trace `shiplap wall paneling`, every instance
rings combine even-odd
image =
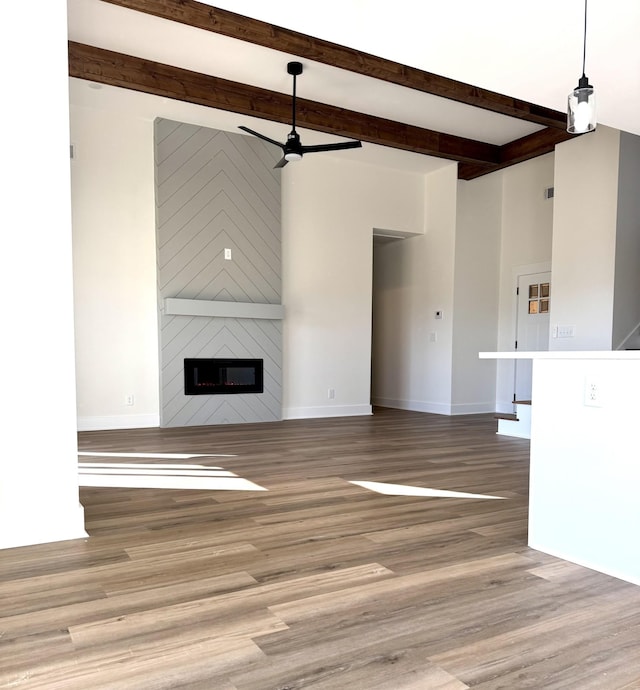
[[[280,172],[272,168],[280,155],[277,149],[255,138],[167,120],[158,119],[155,126],[156,202],[160,325],[161,393],[161,426],[181,426],[278,420],[282,415],[282,329],[280,320],[167,314],[163,308],[166,299],[213,300],[231,302],[280,305],[281,295]],[[183,386],[183,359],[193,357],[263,358],[265,390],[263,394],[185,396]],[[225,260],[225,249],[231,249],[232,260]]]

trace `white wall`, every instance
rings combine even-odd
[[[370,414],[372,254],[372,228],[389,228],[401,231],[418,232],[423,226],[423,176],[337,159],[329,155],[306,157],[301,164],[286,166],[282,179],[283,199],[282,223],[283,241],[283,303],[285,307],[284,336],[284,377],[283,414],[285,418]],[[335,398],[329,400],[328,389],[335,390]]]
[[[496,270],[492,247],[498,204],[502,204],[498,349],[511,349],[515,330],[513,285],[515,266],[550,260],[552,202],[543,200],[543,188],[553,185],[553,154],[547,155],[466,184],[457,210],[456,164],[443,162],[443,168],[425,175],[359,162],[357,151],[349,161],[332,155],[306,156],[303,165],[283,169],[284,199],[283,277],[287,310],[284,405],[286,416],[368,413],[369,404],[371,304],[372,228],[382,228],[421,234],[383,251],[398,253],[407,298],[401,308],[392,307],[393,315],[411,324],[405,345],[398,345],[400,331],[385,329],[386,345],[398,364],[382,370],[387,380],[379,391],[380,403],[441,413],[483,410],[491,387],[488,362],[477,363],[476,352],[487,348],[495,315],[489,297]],[[71,79],[72,138],[78,149],[73,168],[79,428],[120,428],[158,425],[158,384],[154,226],[152,122],[155,115],[233,131],[239,119],[235,115],[108,87],[95,91],[87,82]],[[475,312],[470,290],[476,275],[485,284],[483,309]],[[508,405],[512,399],[512,363],[505,377],[497,373]],[[90,363],[96,359],[109,375],[91,379]],[[460,309],[454,337],[454,276]],[[456,246],[456,214],[460,214],[460,243]],[[124,406],[126,394],[134,394],[135,406]],[[432,318],[436,309],[444,312],[441,322]],[[328,388],[335,389],[335,399],[328,399]]]
[[[640,359],[588,359],[534,360],[533,381],[535,403],[532,408],[529,530],[529,545],[538,550],[640,584],[640,552],[637,539],[637,527],[640,521],[640,502],[638,496],[640,465],[637,461],[637,388],[640,384]],[[597,385],[600,406],[585,406],[585,386],[589,382]],[[624,352],[611,355],[625,357],[631,354]]]
[[[77,323],[78,421],[80,429],[154,426],[158,424],[158,365],[153,172],[153,118],[158,116],[234,131],[239,121],[235,115],[111,88],[92,89],[87,82],[71,79],[72,137],[78,157],[73,161],[73,193]],[[364,414],[370,412],[370,382],[372,235],[373,227],[419,230],[423,227],[423,175],[322,155],[305,157],[303,164],[283,169],[283,302],[286,306],[283,399],[285,416]],[[135,406],[124,406],[126,394],[134,394]],[[97,361],[101,376],[96,379],[92,368]],[[335,389],[335,399],[327,398],[328,387]]]
[[[513,362],[478,360],[479,350],[513,350],[516,324],[516,277],[522,269],[550,270],[553,217],[553,202],[544,198],[544,189],[554,185],[553,153],[468,182],[456,182],[455,168],[433,172],[425,178],[426,209],[425,222],[429,230],[426,235],[383,245],[378,250],[376,297],[392,327],[374,340],[383,339],[385,356],[396,363],[386,372],[374,371],[374,400],[380,404],[409,409],[448,414],[493,411],[511,411],[513,391]],[[434,319],[435,310],[443,311],[443,320]]]
[[[555,201],[544,199],[544,190],[554,185],[554,154],[548,154],[508,168],[495,174],[502,177],[502,228],[500,266],[499,312],[497,350],[510,351],[514,349],[516,330],[516,291],[518,273],[522,273],[551,270],[551,263],[554,205]],[[498,361],[497,366],[496,393],[496,411],[511,412],[514,389],[514,363],[510,361]],[[552,304],[555,296],[554,278],[552,274]]]
[[[502,175],[487,175],[475,180],[458,182],[455,257],[452,399],[452,413],[495,412],[496,370],[495,360],[479,360],[477,352],[497,350],[499,281],[500,271],[500,244],[502,225]]]
[[[425,251],[422,257],[421,268],[424,274],[424,292],[417,296],[423,303],[424,312],[431,316],[423,327],[428,340],[431,327],[436,334],[436,343],[429,342],[425,351],[424,367],[420,373],[424,381],[424,398],[427,411],[451,414],[451,395],[453,334],[455,246],[457,185],[457,165],[452,164],[427,176],[425,182]],[[435,311],[442,311],[442,320],[435,321]]]
[[[153,121],[148,118],[137,118],[126,112],[75,104],[71,109],[71,129],[75,155],[72,164],[73,230],[76,329],[78,426],[79,430],[159,426],[159,383],[156,274]],[[133,395],[134,405],[126,405],[126,395]]]
[[[628,346],[638,347],[638,332],[640,324],[640,137],[624,132],[620,132],[620,147],[615,262],[614,303],[612,347],[618,349],[631,335],[636,337]]]
[[[574,338],[550,338],[550,350],[607,350],[612,348],[612,335],[617,205],[620,132],[600,125],[595,132],[558,144],[555,154],[555,190],[553,232],[553,253],[552,296],[550,313],[552,328],[557,325],[574,325]]]
[[[426,175],[422,184],[422,196],[424,207],[423,233],[402,240],[378,245],[376,249],[375,284],[373,400],[375,404],[403,409],[444,414],[451,413],[451,382],[454,266],[457,168],[456,164],[447,164],[439,170]],[[435,320],[435,310],[443,311],[443,320]]]
[[[3,8],[3,19],[0,29],[0,56],[4,65],[13,65],[20,54],[19,69],[8,69],[3,77],[3,85],[16,107],[3,107],[0,117],[4,137],[2,149],[3,169],[3,229],[0,253],[0,287],[3,298],[4,321],[2,387],[2,462],[0,466],[0,548],[84,537],[83,512],[78,499],[77,453],[75,419],[75,401],[68,123],[66,4],[61,2],[13,3]],[[37,46],[38,50],[24,50],[25,45]]]

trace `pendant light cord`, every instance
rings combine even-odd
[[[583,69],[582,76],[585,77],[586,55],[586,48],[587,26],[587,0],[585,0],[584,23],[584,28],[583,51]]]

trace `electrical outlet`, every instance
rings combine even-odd
[[[585,380],[584,395],[584,406],[601,407],[602,405],[602,391],[599,382],[593,378],[588,378]]]
[[[335,389],[333,388],[329,388],[328,391],[328,399],[335,399]]]
[[[127,394],[125,398],[125,405],[128,406],[133,406],[134,404],[134,395],[132,394]]]
[[[224,251],[224,259],[227,260],[232,260],[232,252],[231,248],[225,248]]]

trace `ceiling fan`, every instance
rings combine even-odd
[[[261,139],[281,148],[283,152],[283,156],[274,168],[283,168],[288,162],[300,160],[305,153],[342,150],[362,147],[362,143],[358,140],[311,146],[303,146],[296,130],[296,77],[302,74],[303,66],[301,62],[289,62],[287,65],[287,73],[293,76],[292,124],[292,130],[287,136],[287,141],[283,143],[278,142],[245,126],[239,126],[239,128]]]

